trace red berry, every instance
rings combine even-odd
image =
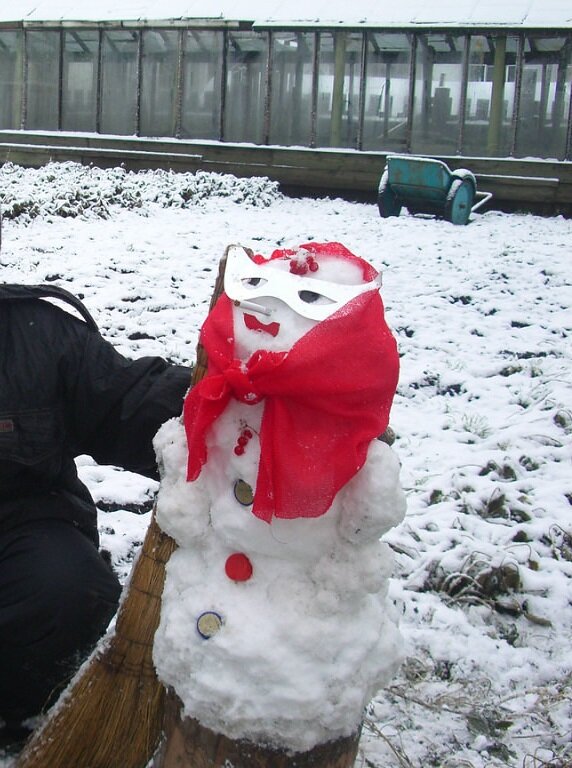
[[[251,430],[249,429],[244,429],[242,433],[243,436],[248,440],[250,440],[253,436],[253,434]]]
[[[308,267],[306,263],[296,262],[298,261],[292,261],[290,264],[290,272],[298,276],[302,276],[306,274],[308,270]]]
[[[241,435],[238,439],[237,442],[237,446],[245,447],[247,445],[248,441],[248,440],[245,435]]]
[[[234,448],[234,453],[238,456],[243,455],[245,451],[244,446],[237,444]]]

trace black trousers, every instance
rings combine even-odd
[[[0,717],[8,723],[20,721],[39,713],[51,704],[105,631],[116,610],[121,589],[117,579],[92,542],[69,523],[56,520],[43,520],[24,524],[0,537]]]

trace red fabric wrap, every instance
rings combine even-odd
[[[245,364],[235,359],[231,301],[223,294],[203,325],[201,339],[208,356],[208,373],[187,395],[184,407],[184,420],[189,449],[188,480],[196,480],[207,459],[206,436],[211,425],[222,413],[231,399],[253,404],[265,400],[260,433],[260,459],[252,513],[269,523],[274,516],[281,518],[318,517],[328,510],[336,494],[364,464],[369,443],[386,429],[398,378],[399,360],[395,341],[385,322],[382,301],[378,291],[373,290],[359,296],[329,318],[317,324],[287,352],[256,351]]]

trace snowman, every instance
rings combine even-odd
[[[160,620],[154,643],[154,661],[159,678],[174,689],[183,704],[183,713],[219,734],[295,753],[356,732],[366,704],[395,671],[400,659],[400,638],[386,586],[392,569],[391,551],[379,538],[404,517],[405,501],[399,482],[399,462],[389,446],[376,438],[386,429],[398,374],[397,347],[384,319],[379,276],[372,266],[338,243],[308,243],[296,249],[277,250],[267,259],[237,245],[228,249],[223,292],[200,332],[209,361],[207,374],[186,396],[183,418],[165,423],[154,441],[162,474],[157,504],[157,523],[179,544],[167,565]]]

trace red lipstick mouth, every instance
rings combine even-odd
[[[267,333],[276,338],[280,328],[280,324],[276,322],[271,322],[266,324],[261,322],[258,318],[253,315],[245,313],[244,316],[244,322],[246,327],[251,330]]]

